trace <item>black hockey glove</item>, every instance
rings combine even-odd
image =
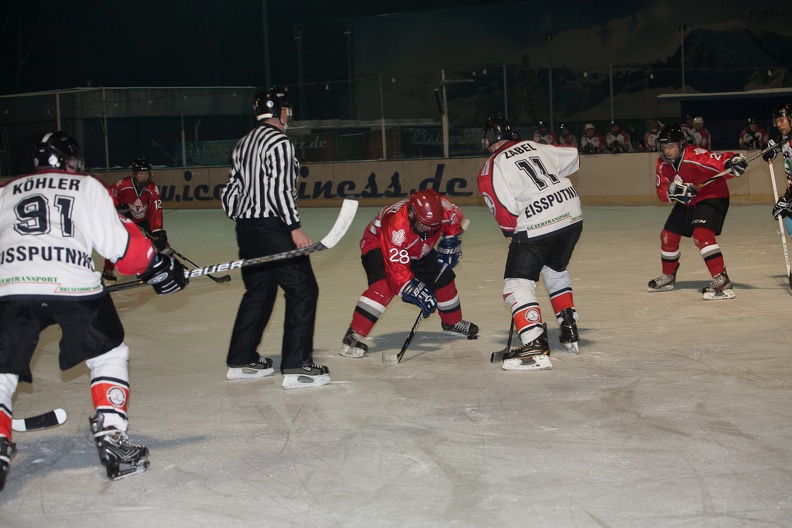
[[[147,270],[138,277],[151,285],[158,295],[164,295],[177,292],[185,288],[188,284],[189,280],[185,273],[185,268],[179,261],[167,255],[156,253]]]
[[[153,242],[158,251],[163,252],[168,248],[168,241],[167,234],[165,230],[157,230],[152,233]]]
[[[116,206],[116,209],[118,213],[127,217],[129,217],[130,213],[129,204],[123,203]]]
[[[746,158],[738,153],[724,163],[724,167],[731,170],[735,177],[739,177],[748,170],[748,163]]]
[[[416,278],[414,278],[403,286],[401,291],[402,301],[408,303],[413,304],[421,308],[424,319],[427,318],[436,310],[437,302],[432,289]]]
[[[685,205],[691,202],[697,194],[697,189],[694,184],[672,182],[668,188],[668,196],[671,201],[680,203]]]
[[[454,268],[462,258],[461,238],[459,235],[442,238],[438,246],[438,261],[441,266],[445,264],[450,268]]]
[[[779,197],[777,201],[772,210],[772,215],[776,220],[780,217],[785,218],[792,213],[792,193],[790,189],[787,189],[787,191],[783,196]]]
[[[762,156],[763,160],[769,163],[773,161],[777,155],[780,150],[780,147],[776,141],[772,139],[770,139],[767,144],[767,148],[773,147],[772,149],[766,152]]]

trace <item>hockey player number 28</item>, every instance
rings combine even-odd
[[[549,179],[554,185],[560,182],[557,176],[547,171],[540,157],[530,157],[527,159],[516,160],[515,163],[522,171],[526,173],[535,184],[540,191],[544,190],[548,185],[545,180]],[[541,171],[541,177],[532,165],[532,164]]]
[[[36,235],[50,233],[50,220],[48,202],[47,198],[42,195],[34,195],[25,198],[18,202],[15,208],[16,217],[19,221],[14,227],[15,231],[22,235]],[[69,196],[55,195],[55,205],[58,209],[61,217],[61,227],[63,237],[74,237],[74,230],[72,218],[74,198]]]

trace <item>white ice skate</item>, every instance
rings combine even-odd
[[[301,367],[295,368],[282,369],[283,377],[282,387],[285,389],[294,389],[320,387],[330,383],[329,369],[325,366],[317,365],[305,365]]]

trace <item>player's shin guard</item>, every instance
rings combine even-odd
[[[696,227],[693,232],[693,239],[696,246],[699,250],[702,257],[712,277],[716,277],[725,271],[725,265],[723,256],[713,231],[709,229],[701,227]]]
[[[455,286],[455,282],[453,281],[435,291],[435,296],[437,300],[438,312],[441,321],[447,325],[453,326],[462,320],[462,312],[458,292]]]
[[[354,332],[364,337],[369,335],[372,329],[384,312],[391,301],[394,295],[390,290],[385,279],[382,279],[370,285],[368,289],[361,295],[354,310],[352,322],[350,326]]]
[[[679,265],[680,253],[680,248],[681,235],[673,233],[664,229],[661,233],[661,253],[662,273],[665,275],[674,275]]]
[[[525,279],[504,279],[503,298],[511,310],[515,328],[523,344],[528,344],[541,335],[543,331],[541,312],[535,293],[536,282]]]
[[[91,372],[91,395],[97,415],[104,414],[104,427],[112,427],[121,431],[126,431],[128,425],[126,408],[129,396],[129,386],[128,365],[129,349],[123,342],[118,347],[106,353],[85,361]]]
[[[18,383],[18,376],[14,374],[0,374],[0,436],[4,436],[10,441],[12,438],[12,406],[13,396],[16,390]]]

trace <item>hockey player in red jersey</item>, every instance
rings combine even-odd
[[[168,244],[167,234],[163,227],[162,205],[158,187],[151,179],[152,175],[152,166],[145,158],[139,158],[131,164],[133,175],[118,181],[110,187],[110,192],[116,204],[118,212],[124,215],[152,236],[154,244],[158,251],[163,251],[167,252]],[[114,264],[107,259],[104,264],[103,279],[115,282]]]
[[[462,212],[456,205],[433,190],[415,191],[409,198],[386,207],[368,224],[360,243],[363,264],[369,285],[357,302],[350,325],[343,339],[340,355],[355,358],[362,357],[369,349],[364,341],[395,295],[401,295],[402,301],[419,306],[425,319],[437,309],[444,334],[471,338],[478,334],[479,327],[463,319],[460,301],[455,284],[455,275],[452,269],[461,259]],[[449,264],[441,275],[442,264]]]
[[[59,367],[66,370],[84,361],[90,370],[91,392],[95,415],[89,419],[91,432],[109,478],[115,480],[144,471],[149,466],[147,447],[130,443],[126,435],[129,388],[128,364],[129,350],[124,341],[124,330],[110,296],[104,287],[92,261],[92,251],[115,261],[121,273],[138,276],[152,285],[159,295],[182,290],[188,283],[183,266],[169,256],[158,253],[133,223],[120,218],[103,183],[82,171],[83,161],[79,145],[64,132],[46,133],[37,145],[35,153],[36,173],[17,178],[0,185],[0,490],[4,486],[15,445],[12,441],[12,399],[19,381],[32,382],[30,362],[41,332],[53,324],[61,328]]]
[[[511,312],[514,326],[523,345],[512,350],[504,357],[503,370],[543,370],[552,368],[547,334],[535,290],[541,275],[549,295],[556,319],[560,326],[560,340],[570,352],[579,353],[579,337],[576,322],[578,318],[574,305],[572,287],[568,266],[573,251],[582,231],[582,210],[578,195],[568,177],[579,169],[579,154],[575,149],[537,144],[532,141],[519,141],[505,117],[490,118],[484,126],[482,142],[491,155],[478,175],[478,188],[504,235],[511,240],[504,275],[503,297]]]
[[[658,148],[660,155],[656,164],[656,192],[661,201],[674,204],[661,233],[661,252],[662,274],[648,283],[648,292],[673,290],[679,265],[681,236],[692,237],[712,277],[712,283],[702,290],[704,300],[730,299],[734,297],[733,287],[726,272],[724,259],[716,239],[721,232],[729,205],[729,191],[726,180],[741,175],[747,170],[747,160],[742,156],[731,152],[719,153],[687,144],[685,134],[679,126],[667,125],[658,136]],[[732,171],[705,184],[712,177],[726,170]]]

